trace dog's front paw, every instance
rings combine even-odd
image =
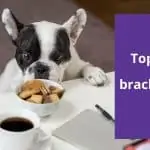
[[[107,77],[105,73],[101,68],[90,66],[86,66],[83,71],[83,75],[86,80],[91,84],[95,86],[101,86],[105,84],[107,80]]]

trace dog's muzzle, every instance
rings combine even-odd
[[[36,79],[48,79],[49,77],[50,67],[43,63],[39,62],[37,62],[33,69],[34,70],[35,78]]]

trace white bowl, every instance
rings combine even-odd
[[[39,116],[41,117],[45,117],[51,115],[57,110],[58,106],[61,101],[61,99],[58,101],[53,103],[37,104],[26,101],[22,99],[18,96],[19,91],[20,93],[21,85],[17,87],[16,86],[15,92],[16,90],[16,94],[18,98],[17,98],[22,107],[23,107],[34,112]],[[39,79],[37,79],[43,81],[46,85],[50,86],[54,86],[64,90],[64,88],[59,84],[55,82],[49,80]]]

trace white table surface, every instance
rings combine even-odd
[[[58,110],[50,117],[42,119],[42,128],[47,132],[45,133],[50,133],[50,131],[55,129],[63,124],[78,114],[82,111],[88,108],[93,109],[95,109],[93,105],[98,104],[104,108],[107,112],[111,114],[114,119],[114,100],[115,92],[114,72],[111,72],[106,75],[108,75],[109,83],[106,85],[102,87],[97,87],[99,88],[90,85],[85,81],[82,79],[75,80],[64,82],[64,86],[66,90],[66,91],[61,102]],[[16,107],[17,104],[15,100],[15,95],[12,93],[9,93],[5,94],[0,94],[0,108],[6,109],[8,105],[11,105],[11,107]],[[53,145],[53,146],[52,150],[80,150],[66,142],[53,137],[52,139]]]

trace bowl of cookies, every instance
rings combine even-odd
[[[36,79],[28,81],[17,87],[16,88],[16,93],[20,104],[24,107],[36,113],[41,117],[46,117],[44,116],[52,115],[56,110],[63,96],[65,90],[64,89],[61,85],[55,82],[49,80],[39,79]]]

